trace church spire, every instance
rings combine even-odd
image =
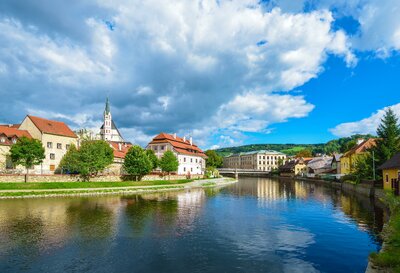
[[[110,112],[110,108],[108,96],[106,99],[105,114],[109,114]]]

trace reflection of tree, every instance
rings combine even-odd
[[[161,233],[174,225],[176,217],[178,205],[177,200],[173,199],[168,199],[160,201],[156,199],[145,199],[141,196],[136,196],[131,199],[127,200],[126,213],[128,221],[134,232],[139,235],[146,231],[146,227],[151,228],[155,227],[161,236]]]
[[[113,213],[107,208],[95,202],[92,203],[87,199],[77,204],[73,204],[68,207],[66,212],[67,216],[67,222],[70,227],[76,226],[79,230],[82,236],[88,238],[106,238],[111,234],[113,226]]]

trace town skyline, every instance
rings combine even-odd
[[[161,4],[136,2],[111,4],[101,1],[63,4],[46,1],[34,4],[17,1],[5,1],[1,4],[0,23],[4,31],[0,35],[2,50],[0,54],[0,93],[5,100],[0,101],[3,113],[0,117],[0,124],[17,123],[28,114],[64,121],[75,130],[82,128],[97,129],[101,126],[105,98],[109,97],[114,119],[125,138],[133,143],[144,145],[160,132],[192,135],[198,145],[205,149],[259,143],[324,143],[332,139],[359,133],[374,133],[385,108],[392,107],[396,115],[400,114],[400,97],[398,77],[400,70],[398,55],[400,49],[399,34],[400,20],[394,11],[400,6],[397,1],[350,1],[324,1],[318,4],[307,1],[288,2],[289,1],[203,1],[199,4],[174,1]]]

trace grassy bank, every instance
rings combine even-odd
[[[115,182],[54,182],[32,183],[31,182],[25,183],[0,183],[0,190],[30,190],[63,189],[69,189],[106,188],[121,187],[144,186],[156,186],[163,185],[182,184],[194,181],[186,178],[185,180],[166,180],[144,181],[137,181]]]
[[[373,265],[383,269],[387,269],[391,272],[396,272],[400,273],[400,197],[395,197],[392,193],[388,193],[384,201],[389,206],[391,214],[390,219],[383,231],[384,247],[379,253],[374,253],[370,255],[371,261]]]

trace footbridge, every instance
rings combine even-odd
[[[265,171],[253,169],[239,169],[223,168],[219,168],[218,170],[220,175],[225,176],[237,178],[240,176],[262,177],[264,177],[269,176],[270,172],[271,171]]]

